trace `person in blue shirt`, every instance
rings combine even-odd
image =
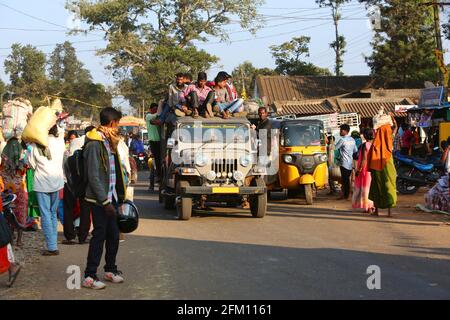
[[[342,182],[342,196],[337,200],[349,200],[350,194],[350,179],[353,169],[353,154],[358,151],[355,140],[349,136],[350,126],[346,124],[340,125],[340,133],[341,139],[337,142],[335,147],[340,153],[340,158],[338,162],[341,170]]]
[[[134,135],[132,141],[131,140],[130,150],[133,155],[138,155],[139,153],[143,153],[145,152],[145,148],[143,143],[139,136],[140,135]]]

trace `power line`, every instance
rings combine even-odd
[[[329,22],[325,22],[327,23],[323,23],[316,25],[304,28],[291,31],[287,32],[270,35],[266,36],[249,38],[247,39],[242,39],[226,42],[212,42],[202,43],[199,45],[208,45],[225,44],[229,44],[257,40],[271,38],[289,34],[296,33],[302,31],[304,31],[315,28],[325,25],[329,25]]]
[[[355,47],[355,45],[352,44],[363,39],[368,35],[371,35],[371,31],[368,32],[366,32],[352,38],[347,42],[346,50]],[[318,53],[312,57],[310,59],[314,60],[325,56],[333,49],[329,47],[328,49]],[[361,44],[356,44],[356,46],[358,46]]]
[[[34,32],[62,32],[66,33],[68,31],[66,30],[46,29],[36,29],[20,28],[4,27],[0,27],[0,30],[17,31]]]
[[[0,6],[2,6],[9,9],[10,10],[30,18],[50,25],[59,27],[64,29],[68,31],[72,31],[72,29],[71,29],[66,26],[61,25],[42,18],[32,15],[18,9],[12,7],[1,2],[0,1]],[[86,32],[88,33],[99,36],[99,35],[89,31]]]
[[[300,10],[313,10],[330,9],[327,7],[305,7],[301,8],[297,7],[262,7],[259,9],[276,10],[295,10],[299,9]],[[351,4],[344,4],[340,7],[343,8],[352,7],[361,6],[361,4],[353,4],[349,3]]]
[[[52,22],[38,17],[34,16],[22,11],[9,6],[5,4],[0,2],[0,6],[1,6],[5,7],[13,11],[21,14],[37,21],[38,21],[51,25],[64,28],[64,29],[68,29],[66,27]]]
[[[105,40],[81,40],[79,41],[68,41],[72,44],[81,43],[85,43],[100,42]],[[31,45],[34,47],[48,47],[55,46],[61,43],[53,43],[51,44],[47,44]],[[0,50],[9,50],[12,48],[10,47],[3,47],[5,48],[0,48]]]

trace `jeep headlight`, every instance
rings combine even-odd
[[[206,175],[207,180],[212,181],[214,181],[215,180],[217,176],[215,172],[213,171],[209,171]]]
[[[243,167],[247,167],[251,165],[252,159],[250,155],[245,155],[240,158],[240,163]]]
[[[292,155],[287,154],[286,156],[285,154],[283,158],[285,163],[292,164],[294,161],[294,159]]]
[[[244,174],[240,171],[235,171],[233,175],[233,176],[236,181],[240,181],[244,180]]]
[[[202,154],[198,154],[195,158],[195,162],[196,166],[202,167],[206,166],[208,162],[208,158],[204,155]]]

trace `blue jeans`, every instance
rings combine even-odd
[[[229,103],[220,103],[218,104],[220,112],[226,111],[227,109],[230,113],[234,113],[238,112],[242,105],[243,105],[244,101],[243,99],[239,99]]]
[[[170,108],[168,104],[169,103],[164,103],[163,106],[160,116],[160,119],[162,123],[164,123],[168,114],[170,110]]]
[[[41,216],[41,222],[47,246],[47,251],[54,251],[58,250],[57,241],[57,237],[58,233],[57,228],[58,224],[57,215],[57,210],[59,203],[59,192],[50,193],[36,192],[37,199]]]

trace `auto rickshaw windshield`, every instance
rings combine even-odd
[[[296,124],[294,125],[288,125],[282,128],[283,142],[284,140],[283,146],[287,147],[302,146],[325,146],[324,132],[323,128],[319,125],[309,124]]]

